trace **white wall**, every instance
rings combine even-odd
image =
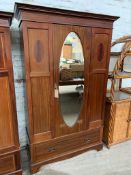
[[[131,0],[93,0],[41,0],[19,0],[16,2],[20,2],[34,4],[38,5],[54,7],[59,8],[70,9],[74,10],[90,12],[107,14],[112,15],[120,16],[120,20],[119,18],[114,24],[113,36],[113,40],[114,40],[124,35],[131,35]],[[19,32],[17,24],[18,24],[16,20],[14,18],[11,29],[12,31],[12,54],[14,70],[15,86],[16,93],[17,109],[18,120],[20,137],[21,146],[22,146],[26,145],[26,141],[25,122],[25,116],[27,115],[27,111],[25,97],[25,84],[23,80],[25,78],[24,73],[24,68],[22,54],[20,50],[20,41]],[[0,0],[0,10],[7,11],[13,11],[14,7],[14,4],[15,0]]]

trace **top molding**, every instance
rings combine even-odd
[[[15,3],[14,14],[15,12],[15,17],[19,19],[19,12],[24,10],[25,11],[31,11],[40,12],[53,14],[60,15],[79,17],[85,18],[98,19],[105,20],[114,21],[118,19],[120,17],[116,16],[113,16],[101,14],[96,14],[92,13],[84,12],[69,10],[54,8],[40,6],[27,4],[19,3]]]
[[[0,11],[0,26],[10,27],[9,26],[11,25],[13,14],[12,12],[8,12]]]
[[[86,13],[88,12],[81,12],[69,10],[60,9],[47,7],[32,5],[19,3],[15,3],[15,10],[14,8],[15,17],[20,21],[20,25],[20,27],[22,23],[21,22],[24,21],[37,22],[41,22],[53,24],[73,25],[75,25],[87,27],[96,27],[103,28],[112,29],[113,25],[113,22],[119,18],[120,17],[100,14]]]

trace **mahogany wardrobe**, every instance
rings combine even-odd
[[[21,175],[20,156],[20,148],[18,136],[17,118],[16,113],[15,95],[14,90],[14,86],[13,71],[12,67],[11,50],[10,31],[10,27],[12,19],[13,14],[11,13],[4,12],[0,12],[0,175],[8,174],[11,175]]]
[[[23,44],[26,76],[26,80],[27,102],[28,106],[27,129],[31,158],[31,166],[32,172],[37,172],[42,165],[55,161],[61,160],[78,154],[90,149],[100,150],[102,147],[103,120],[105,101],[108,67],[110,55],[110,47],[113,23],[118,17],[65,10],[17,3],[15,5],[15,16],[20,22],[19,27],[20,27]]]

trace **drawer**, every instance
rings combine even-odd
[[[35,152],[32,154],[36,156],[33,156],[33,161],[37,161],[48,160],[48,159],[56,156],[60,154],[76,150],[81,149],[83,147],[88,147],[94,144],[95,144],[100,141],[101,130],[100,129],[96,129],[94,130],[86,131],[79,133],[72,134],[64,137],[53,139],[55,140],[48,141],[43,143],[35,144],[33,147],[33,151]]]
[[[0,158],[0,175],[4,173],[12,172],[16,170],[15,161],[15,155],[10,155]]]

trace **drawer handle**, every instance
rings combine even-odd
[[[49,147],[48,150],[48,152],[52,152],[56,151],[55,147]]]
[[[90,143],[91,141],[91,139],[87,138],[85,140],[86,143]]]

